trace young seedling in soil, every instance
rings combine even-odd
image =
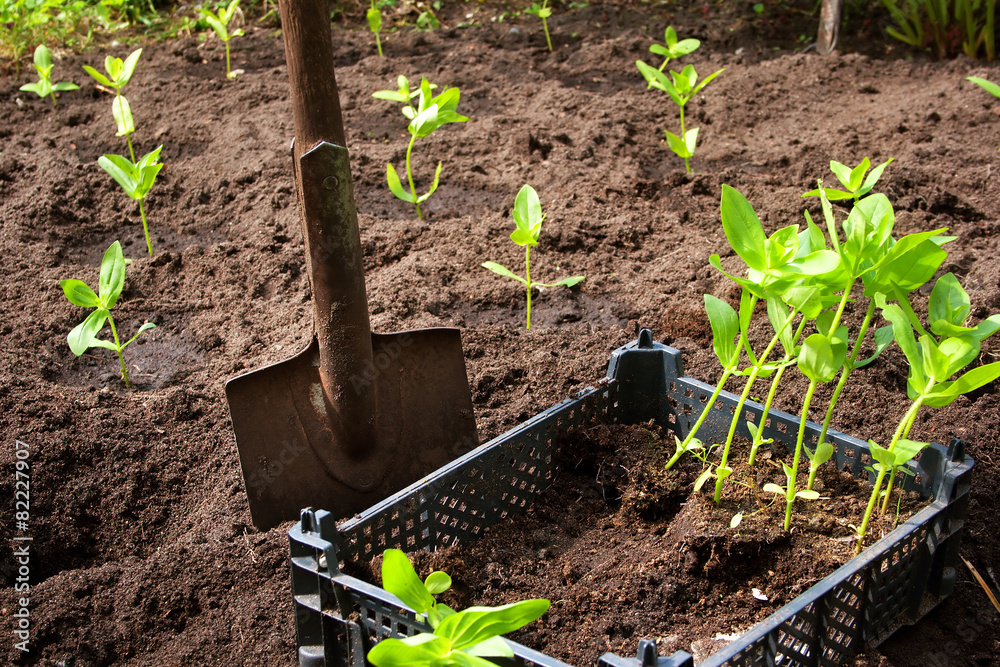
[[[408,102],[414,95],[409,92],[409,85],[405,77],[399,77],[400,91],[378,91],[372,96],[382,99],[389,99],[405,103],[402,112],[410,120],[408,127],[411,137],[406,153],[406,173],[410,192],[405,191],[394,167],[389,163],[386,168],[388,185],[393,194],[399,199],[414,204],[419,220],[423,219],[420,204],[429,198],[438,186],[443,163],[438,163],[429,192],[418,196],[413,177],[411,163],[412,150],[417,139],[427,137],[444,124],[469,121],[467,117],[459,115],[456,111],[460,98],[460,90],[456,87],[448,88],[440,94],[432,97],[431,91],[433,87],[426,78],[422,78],[418,96],[418,106],[415,110]]]
[[[978,77],[970,76],[965,79],[978,85],[991,94],[1000,99],[1000,85],[994,83],[988,80]]]
[[[584,280],[585,276],[575,276],[563,279],[555,283],[547,284],[532,281],[530,271],[530,248],[537,245],[545,214],[543,214],[537,192],[529,185],[525,185],[518,193],[512,213],[516,226],[515,231],[509,236],[516,244],[525,248],[525,277],[522,278],[498,263],[490,261],[484,262],[481,266],[501,275],[517,280],[526,286],[527,307],[526,312],[526,328],[530,330],[531,320],[531,296],[533,287],[542,287],[573,286]]]
[[[217,14],[200,7],[196,9],[224,43],[226,56],[226,78],[230,80],[235,79],[238,73],[231,70],[230,59],[230,38],[244,35],[244,31],[238,27],[233,31],[229,32],[229,24],[236,17],[238,26],[243,23],[243,16],[239,6],[239,0],[232,0],[226,8],[220,8]]]
[[[980,356],[981,341],[1000,329],[1000,314],[993,315],[974,327],[964,326],[971,309],[969,297],[953,274],[948,273],[938,279],[931,293],[928,305],[929,332],[898,304],[885,304],[884,298],[877,298],[884,317],[891,322],[897,343],[909,362],[907,393],[913,403],[900,421],[887,447],[883,448],[870,440],[872,458],[879,463],[875,467],[878,473],[861,525],[855,528],[857,537],[856,552],[861,550],[871,516],[879,497],[884,497],[881,513],[887,511],[894,475],[890,477],[889,484],[883,496],[881,488],[885,477],[914,457],[927,444],[909,440],[908,435],[922,406],[939,407],[947,406],[960,396],[980,388],[1000,377],[1000,362],[995,362],[969,370],[954,380],[949,379],[963,370]],[[914,329],[921,335],[917,339]]]
[[[697,73],[692,65],[688,65],[680,72],[671,71],[668,78],[664,73],[642,61],[636,61],[637,66],[648,84],[667,93],[679,109],[681,132],[679,136],[665,130],[668,145],[675,154],[684,159],[686,172],[691,173],[689,159],[694,156],[699,128],[686,129],[684,112],[686,104],[712,80],[725,70],[718,70],[700,82],[697,79]]]
[[[865,175],[871,165],[870,160],[866,157],[858,166],[853,169],[837,161],[830,161],[831,169],[846,191],[829,188],[822,190],[830,201],[854,198],[855,203],[870,192],[881,176],[884,170],[893,160],[892,158],[874,168],[866,177]],[[819,188],[801,195],[805,197],[819,196]]]
[[[52,66],[51,55],[45,44],[41,44],[34,50],[34,67],[40,79],[36,82],[28,83],[21,86],[20,91],[35,92],[40,98],[51,97],[53,106],[57,106],[56,92],[70,91],[80,89],[77,84],[70,82],[60,82],[53,84],[51,78]]]
[[[408,121],[412,121],[417,115],[419,111],[411,105],[411,100],[420,95],[420,88],[411,91],[408,78],[400,74],[397,78],[397,90],[380,90],[372,94],[373,98],[398,102],[403,105],[401,111]],[[438,87],[436,84],[428,83],[430,90],[434,90]]]
[[[553,48],[547,23],[547,18],[552,15],[552,9],[548,5],[548,0],[544,0],[541,4],[533,2],[530,8],[524,11],[529,14],[534,15],[540,18],[542,22],[548,48],[551,53]]]
[[[163,166],[158,160],[163,145],[145,155],[137,162],[132,162],[120,155],[103,155],[98,160],[99,165],[117,182],[131,199],[138,201],[145,238],[149,255],[154,255],[143,204],[144,198],[152,187],[159,172]]]
[[[61,280],[60,284],[67,299],[75,305],[86,308],[95,308],[85,320],[74,328],[68,335],[68,343],[72,352],[79,357],[92,347],[100,347],[116,351],[120,364],[121,376],[127,388],[131,386],[126,367],[123,360],[123,350],[144,332],[155,327],[153,323],[147,322],[142,325],[134,336],[122,345],[111,312],[118,300],[123,289],[126,262],[119,242],[115,241],[104,254],[100,268],[98,293],[96,293],[82,281],[75,279]],[[97,338],[106,322],[110,325],[113,341],[109,341]]]
[[[133,118],[128,100],[121,93],[122,88],[128,83],[132,76],[142,51],[141,47],[133,52],[123,61],[119,58],[115,58],[109,55],[105,60],[106,76],[90,66],[83,66],[84,70],[99,84],[115,90],[115,99],[112,104],[112,111],[116,124],[117,129],[116,136],[125,136],[132,161],[136,160],[130,137],[135,130]]]
[[[678,41],[676,33],[672,26],[668,26],[665,31],[665,40],[664,44],[655,43],[650,46],[649,51],[664,58],[658,70],[663,72],[667,64],[672,60],[692,53],[700,47],[700,41],[696,39],[691,38]],[[647,90],[652,88],[652,82],[648,82]]]
[[[380,10],[376,5],[375,0],[371,0],[371,4],[366,13],[367,20],[370,30],[375,36],[378,54],[381,57],[383,57],[383,52],[381,44],[380,35],[382,24],[382,15]]]
[[[434,572],[422,583],[404,553],[397,550],[387,550],[383,556],[383,584],[386,589],[427,619],[434,631],[402,639],[390,638],[381,640],[368,653],[368,660],[377,667],[437,667],[445,665],[457,665],[463,667],[495,667],[494,663],[482,657],[512,658],[514,654],[510,646],[501,636],[538,619],[551,606],[547,599],[526,600],[498,607],[473,607],[457,612],[442,604],[436,603],[432,595],[450,589],[451,579],[445,572]]]

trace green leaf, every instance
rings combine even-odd
[[[67,338],[70,349],[76,356],[80,356],[97,343],[96,337],[108,319],[109,311],[103,308],[97,308],[89,314],[85,320],[70,331]]]
[[[417,198],[417,202],[421,203],[429,198],[436,190],[438,188],[440,175],[442,170],[443,163],[439,162],[436,168],[430,188],[427,193]]]
[[[694,155],[696,147],[699,128],[693,128],[685,132],[684,141],[689,158]]]
[[[124,136],[135,131],[133,118],[129,102],[125,96],[118,95],[112,103],[112,113],[115,120],[117,129],[116,136]]]
[[[706,294],[704,300],[706,310],[713,333],[713,348],[723,367],[727,369],[732,362],[738,348],[734,341],[739,335],[739,322],[737,312],[728,303],[714,296]]]
[[[849,176],[849,183],[847,186],[850,191],[857,192],[863,184],[864,175],[868,170],[870,166],[870,160],[866,156],[859,165],[850,171]]]
[[[679,157],[684,158],[688,158],[693,157],[693,153],[689,151],[688,145],[685,140],[669,131],[665,129],[665,134],[669,148]]]
[[[122,85],[119,80],[124,64],[121,59],[108,55],[105,60],[105,69],[109,75],[113,83],[111,84],[115,87],[119,87]]]
[[[141,48],[132,52],[125,60],[121,66],[120,72],[116,78],[119,88],[124,87],[132,77],[137,63],[142,52]]]
[[[893,467],[897,467],[903,465],[915,457],[920,451],[929,446],[930,442],[922,442],[905,439],[900,439],[893,448],[894,462]]]
[[[1000,361],[989,364],[973,369],[964,374],[954,381],[941,383],[935,386],[933,390],[926,395],[925,404],[931,407],[942,407],[951,403],[959,396],[976,390],[1000,377]]]
[[[398,598],[405,604],[419,613],[426,613],[435,606],[435,600],[415,572],[407,556],[401,551],[397,549],[386,549],[383,554],[382,573],[383,587]]]
[[[76,279],[67,279],[60,281],[60,285],[67,299],[73,304],[81,307],[92,308],[100,306],[100,300],[91,288],[81,281]]]
[[[711,469],[707,468],[702,472],[696,480],[693,486],[693,491],[696,493],[700,491],[707,482],[707,481],[713,477]]]
[[[710,82],[725,70],[724,68],[713,73],[694,86],[690,93],[690,97],[692,97],[698,93]]]
[[[868,439],[869,449],[872,458],[880,463],[887,468],[893,467],[895,460],[895,456],[886,449],[880,446],[874,441],[874,440]]]
[[[772,483],[767,483],[762,487],[763,491],[776,494],[783,496],[787,495],[786,489],[776,484]]]
[[[851,190],[850,184],[851,178],[851,169],[844,164],[837,161],[831,160],[830,164],[830,168],[842,185],[849,190]]]
[[[498,636],[487,639],[464,650],[463,652],[473,656],[504,657],[513,657],[513,650],[504,638]]]
[[[134,165],[124,157],[116,155],[105,155],[98,158],[98,164],[120,185],[127,195],[136,200],[136,191],[138,184],[134,176]]]
[[[27,92],[34,92],[40,97],[44,98],[50,94],[51,90],[48,80],[43,79],[37,82],[28,83],[21,86],[19,90]]]
[[[523,229],[515,229],[510,236],[511,240],[520,246],[537,246],[537,239],[529,232]]]
[[[452,579],[448,574],[442,571],[432,571],[424,581],[424,585],[428,593],[432,595],[436,595],[444,592],[451,588],[452,584]]]
[[[967,334],[981,341],[995,333],[1000,327],[1000,314],[995,314],[984,320],[974,327],[972,331]]]
[[[883,315],[892,325],[895,340],[906,357],[910,365],[910,382],[922,388],[927,385],[927,377],[923,361],[923,356],[908,318],[901,308],[895,304],[885,304],[882,308]]]
[[[77,84],[69,82],[60,82],[53,85],[52,90],[56,92],[62,92],[76,90],[80,89]]]
[[[512,216],[518,229],[529,232],[536,241],[540,232],[540,227],[544,218],[539,198],[536,192],[531,186],[526,184],[521,188],[516,197],[514,207],[512,211]]]
[[[85,65],[82,67],[90,76],[100,84],[109,87],[114,87],[114,84],[109,79],[92,67]]]
[[[970,76],[965,79],[980,86],[995,97],[1000,98],[1000,86],[985,79],[978,77]]]
[[[228,37],[226,26],[221,22],[217,16],[210,11],[202,8],[197,8],[197,10],[203,17],[210,26],[222,40],[227,41]]]
[[[760,271],[767,270],[765,245],[766,237],[762,226],[753,208],[741,193],[727,185],[722,185],[720,214],[725,234],[732,248],[748,267]]]
[[[515,279],[523,284],[527,284],[527,281],[523,278],[515,274],[502,265],[491,261],[488,261],[481,264],[481,266],[490,270],[500,275]]]
[[[44,44],[39,44],[34,51],[33,58],[34,66],[39,69],[50,69],[52,64],[50,52]]]
[[[810,380],[824,383],[832,380],[843,365],[844,355],[838,354],[830,338],[820,333],[816,333],[808,337],[803,344],[798,359],[798,366],[801,372]]]
[[[434,132],[441,124],[438,120],[438,106],[434,103],[421,112],[409,123],[408,128],[409,132],[419,138],[424,138]]]
[[[394,638],[386,638],[377,643],[368,653],[367,658],[369,662],[377,667],[415,667],[425,665],[429,666],[432,660],[448,654],[452,647],[451,642],[446,638],[427,633],[422,633],[412,637],[408,637],[402,640]]]
[[[968,294],[962,287],[955,275],[949,272],[938,279],[932,289],[928,304],[928,318],[931,324],[931,331],[939,335],[946,332],[952,333],[946,325],[961,327],[971,312],[970,299]]]
[[[493,637],[509,633],[537,619],[549,609],[550,601],[543,599],[531,599],[497,607],[473,607],[446,617],[434,632],[438,635],[450,639],[453,648],[460,650],[473,646]]]
[[[890,163],[894,161],[894,158],[890,158],[889,160],[877,166],[870,172],[865,180],[863,185],[858,192],[859,195],[867,194],[874,186],[880,178],[885,169]]]
[[[391,191],[397,198],[410,203],[415,203],[415,198],[413,194],[404,190],[398,175],[391,163],[387,163],[386,170],[388,185]]]
[[[572,276],[558,281],[550,286],[554,287],[557,286],[564,286],[571,287],[585,280],[585,276]]]
[[[894,336],[893,325],[889,325],[880,327],[874,332],[874,339],[876,346],[875,352],[869,357],[863,360],[854,362],[853,368],[860,368],[869,364],[883,352],[894,340]]]
[[[371,32],[376,33],[380,32],[382,23],[382,16],[380,10],[374,7],[371,7],[367,10],[366,15],[367,21]]]
[[[812,490],[800,490],[795,492],[795,498],[806,500],[816,500],[820,498],[820,494],[816,491]]]
[[[124,257],[120,243],[116,240],[106,251],[103,256],[100,268],[99,287],[99,294],[107,309],[113,309],[122,291],[124,283],[125,263]]]
[[[828,461],[833,455],[835,451],[834,447],[829,442],[824,442],[817,446],[816,450],[812,452],[809,458],[813,466],[817,467]]]

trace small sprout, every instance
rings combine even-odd
[[[140,211],[147,248],[150,256],[154,255],[143,205],[143,200],[152,187],[159,172],[165,166],[157,161],[163,145],[142,157],[137,163],[130,162],[127,158],[117,155],[103,155],[98,160],[99,165],[118,183],[130,198],[139,202]]]
[[[380,38],[380,34],[382,26],[382,15],[380,10],[376,5],[375,0],[371,0],[371,4],[366,13],[367,21],[371,32],[375,35],[378,54],[382,58],[383,52]]]
[[[411,155],[416,139],[427,137],[444,124],[469,121],[467,117],[460,115],[456,111],[460,98],[460,90],[456,87],[448,88],[438,96],[432,96],[431,91],[435,88],[424,76],[421,81],[420,89],[415,93],[409,92],[409,81],[401,75],[397,81],[400,89],[396,91],[377,91],[372,97],[402,102],[404,106],[402,112],[410,121],[408,127],[411,137],[406,153],[406,173],[410,190],[406,192],[394,167],[390,163],[386,165],[387,182],[392,193],[401,200],[414,204],[419,220],[423,219],[420,203],[428,199],[438,186],[443,163],[438,163],[430,189],[424,195],[417,195],[411,167]],[[409,100],[418,96],[418,107],[414,109]]]
[[[244,31],[240,27],[229,33],[229,24],[235,17],[237,26],[243,25],[243,14],[239,7],[239,0],[232,0],[226,8],[220,8],[217,14],[200,7],[196,9],[224,43],[226,54],[226,76],[229,80],[236,78],[237,73],[231,70],[230,59],[230,47],[229,42],[231,38],[244,35]]]
[[[685,127],[684,111],[686,104],[710,82],[725,69],[718,70],[700,82],[697,81],[697,73],[692,65],[688,65],[680,72],[671,71],[669,79],[664,73],[642,61],[636,61],[636,65],[650,86],[663,90],[679,108],[681,132],[679,136],[665,130],[668,145],[675,154],[684,159],[686,171],[691,172],[689,160],[695,152],[699,127],[688,130]]]
[[[452,580],[445,572],[434,572],[422,583],[404,553],[390,548],[383,555],[383,584],[387,590],[427,619],[434,631],[400,639],[388,638],[379,641],[367,654],[368,661],[377,667],[435,667],[443,665],[460,665],[468,667],[488,667],[493,664],[484,657],[513,657],[513,650],[501,636],[538,619],[551,606],[547,599],[526,600],[498,607],[473,607],[457,612],[435,601],[432,595],[449,589]]]
[[[805,446],[805,450],[810,461],[809,477],[807,487],[808,490],[813,490],[817,473],[820,466],[831,458],[835,452],[834,448],[828,441],[818,444],[814,451]]]
[[[853,199],[857,201],[869,193],[880,178],[884,170],[894,159],[892,158],[874,168],[865,176],[871,166],[870,160],[866,157],[857,167],[851,168],[837,161],[830,161],[831,169],[846,191],[829,188],[821,189],[829,201],[848,199]],[[820,196],[820,189],[815,189],[802,195],[804,197]]]
[[[35,92],[40,98],[51,97],[54,106],[58,106],[55,93],[80,89],[77,84],[70,82],[60,82],[53,84],[51,80],[52,64],[50,52],[44,44],[40,44],[34,51],[34,67],[38,73],[39,81],[25,84],[20,87],[20,91]]]
[[[970,76],[965,79],[980,86],[985,90],[1000,99],[1000,86],[988,80],[978,77]]]
[[[131,386],[122,354],[123,350],[144,332],[155,327],[153,323],[147,322],[142,325],[134,336],[122,345],[111,312],[123,291],[126,262],[119,242],[115,241],[105,253],[102,259],[99,278],[99,288],[97,294],[82,281],[75,279],[67,279],[59,282],[67,299],[76,306],[94,309],[87,318],[70,332],[67,339],[71,351],[79,357],[92,347],[101,347],[116,351],[120,364],[121,376],[127,388]],[[113,341],[102,340],[97,337],[106,322],[110,325]]]
[[[553,52],[553,48],[547,23],[547,18],[552,15],[552,9],[548,5],[548,0],[544,0],[541,4],[533,2],[530,8],[526,9],[525,12],[541,18],[549,52]]]
[[[525,185],[518,193],[512,213],[516,226],[515,231],[509,236],[516,244],[525,248],[525,262],[526,276],[522,278],[498,263],[490,261],[484,262],[481,266],[501,275],[517,280],[526,286],[527,299],[526,320],[526,328],[530,329],[531,321],[531,296],[533,287],[542,287],[573,286],[584,280],[585,276],[575,276],[563,279],[555,283],[547,284],[532,281],[530,271],[530,248],[537,245],[542,223],[546,216],[542,212],[540,201],[536,192],[530,185]]]
[[[112,104],[112,113],[115,120],[117,129],[116,136],[124,136],[127,142],[131,159],[136,160],[130,137],[135,130],[133,118],[128,100],[121,93],[122,88],[128,83],[132,76],[142,51],[141,48],[134,51],[124,60],[110,56],[106,56],[105,63],[106,76],[90,66],[83,66],[84,70],[99,84],[115,90],[115,99]]]
[[[672,26],[668,26],[665,31],[664,38],[664,44],[654,43],[649,47],[649,51],[664,58],[658,70],[662,73],[666,66],[670,61],[691,53],[700,48],[700,41],[696,39],[686,39],[678,41],[676,32]],[[651,89],[653,85],[651,81],[648,84],[647,89]]]

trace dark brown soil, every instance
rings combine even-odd
[[[962,79],[972,74],[1000,82],[1000,66],[961,59],[938,63],[885,44],[871,22],[852,30],[843,52],[826,57],[794,50],[816,22],[801,11],[772,6],[762,20],[746,5],[692,2],[660,6],[560,8],[552,23],[557,52],[548,53],[537,21],[490,20],[501,11],[468,4],[444,10],[445,28],[428,34],[404,30],[387,37],[386,58],[378,58],[366,32],[337,30],[336,61],[358,202],[373,326],[378,332],[443,325],[461,327],[480,436],[491,438],[603,376],[610,352],[648,325],[658,339],[683,349],[688,373],[709,382],[718,378],[701,294],[733,298],[736,292],[706,261],[727,248],[717,213],[721,186],[728,183],[746,194],[769,231],[802,219],[802,193],[830,175],[827,163],[895,160],[880,183],[897,208],[897,234],[944,226],[956,237],[942,271],[954,271],[972,296],[974,321],[1000,310],[1000,103]],[[248,35],[233,41],[240,78],[224,80],[221,44],[193,39],[147,44],[129,90],[141,153],[163,144],[164,170],[146,203],[157,256],[145,256],[138,210],[96,164],[99,155],[126,151],[110,120],[110,100],[79,69],[103,62],[104,52],[58,59],[54,77],[81,83],[81,90],[62,94],[58,107],[17,90],[25,79],[0,78],[0,227],[3,354],[0,361],[1,538],[30,535],[30,654],[20,654],[9,631],[20,597],[13,546],[0,556],[5,663],[58,665],[294,665],[294,643],[283,528],[261,533],[252,527],[223,389],[226,378],[285,359],[311,338],[311,309],[288,146],[293,133],[282,44],[270,28],[251,23]],[[916,439],[964,438],[977,464],[962,553],[989,579],[1000,578],[998,400],[995,384],[917,419]],[[1000,619],[967,571],[959,570],[956,594],[926,620],[859,660],[865,665],[992,665],[1000,653]],[[441,189],[426,203],[423,223],[384,186],[385,162],[401,163],[408,138],[397,105],[370,99],[372,91],[393,87],[397,74],[460,87],[467,123],[447,126],[422,143],[416,158],[417,180],[425,186],[437,160],[444,161]],[[66,346],[66,334],[85,314],[65,300],[57,281],[75,276],[94,285],[101,254],[117,238],[132,259],[116,320],[125,332],[150,319],[159,325],[125,352],[136,387],[122,387],[113,353],[96,349],[77,360]],[[702,131],[691,175],[663,144],[663,132],[678,120],[664,94],[647,90],[634,65],[668,24],[704,43],[688,60],[703,74],[727,68],[689,107],[688,116]],[[534,301],[531,332],[523,330],[523,296],[517,285],[478,267],[486,259],[518,267],[521,251],[508,241],[514,195],[526,181],[537,188],[549,217],[532,265],[541,280],[582,273],[588,279],[576,288],[545,291]],[[893,349],[859,374],[843,398],[835,423],[859,438],[883,438],[905,411],[906,361]],[[15,441],[28,444],[32,500],[28,532],[15,530]],[[802,387],[793,380],[779,407],[793,412]],[[986,341],[981,360],[995,359],[1000,343]]]

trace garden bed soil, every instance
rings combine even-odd
[[[963,79],[972,74],[1000,82],[1000,66],[960,58],[942,63],[883,42],[873,22],[852,24],[838,53],[801,52],[800,35],[814,32],[808,4],[755,14],[749,5],[692,2],[654,7],[610,5],[558,10],[551,23],[556,49],[550,55],[534,18],[499,21],[500,7],[455,3],[441,12],[445,28],[424,34],[405,29],[386,38],[386,58],[376,57],[370,34],[339,28],[335,34],[338,77],[355,182],[373,327],[377,331],[436,326],[461,327],[480,437],[492,438],[603,376],[611,350],[636,337],[640,325],[684,352],[687,372],[709,383],[720,377],[701,300],[704,292],[733,300],[737,292],[707,261],[716,252],[735,270],[717,215],[721,186],[728,183],[748,196],[769,231],[802,220],[802,193],[830,175],[827,163],[894,160],[879,184],[897,208],[897,234],[945,226],[956,236],[942,270],[956,273],[972,297],[974,322],[1000,310],[1000,103]],[[3,354],[0,358],[0,538],[30,537],[30,592],[15,590],[19,566],[11,546],[0,555],[0,610],[5,628],[0,663],[53,665],[293,665],[295,657],[284,526],[262,533],[252,527],[222,383],[232,376],[285,359],[309,342],[311,309],[288,146],[293,133],[282,44],[271,25],[253,23],[232,44],[239,78],[225,81],[222,44],[192,37],[147,44],[129,89],[140,153],[162,144],[165,167],[146,203],[157,256],[146,256],[138,210],[95,162],[101,154],[125,152],[110,117],[111,99],[82,73],[82,64],[100,67],[105,52],[56,55],[54,78],[81,83],[81,90],[60,95],[59,107],[17,90],[27,79],[0,78],[0,226]],[[963,437],[976,466],[962,553],[994,584],[999,576],[1000,404],[995,383],[945,408],[921,413],[911,436],[923,440]],[[1000,653],[1000,619],[968,572],[959,569],[956,593],[925,620],[857,660],[860,665],[992,665]],[[441,187],[426,204],[423,223],[384,186],[385,163],[402,163],[408,136],[397,105],[371,99],[374,90],[392,88],[398,73],[461,88],[467,123],[446,126],[417,147],[416,179],[425,186],[438,159],[444,162]],[[57,281],[74,276],[95,285],[102,252],[117,238],[131,259],[115,320],[130,333],[147,319],[158,324],[125,352],[135,388],[122,387],[113,353],[98,349],[76,359],[64,338],[85,313],[65,300]],[[668,24],[704,43],[687,59],[703,75],[726,68],[688,107],[688,118],[702,130],[690,175],[662,143],[678,116],[663,93],[647,90],[634,65]],[[840,400],[835,424],[858,438],[884,439],[905,410],[906,362],[895,349],[858,373]],[[586,274],[584,284],[537,295],[530,332],[523,329],[523,294],[517,285],[479,267],[487,259],[518,268],[522,252],[509,241],[512,199],[525,182],[536,187],[548,216],[532,267],[537,279]],[[31,509],[26,531],[14,524],[15,440],[30,451]],[[30,597],[30,653],[19,652],[9,629],[22,597]],[[777,407],[795,413],[804,383],[793,378]],[[995,360],[1000,344],[987,340],[981,361]],[[637,622],[629,631],[634,639],[653,633]],[[544,637],[557,654],[560,632]],[[830,387],[822,387],[814,404],[823,405]],[[129,46],[106,47],[124,58]],[[611,543],[595,559],[614,555]]]

